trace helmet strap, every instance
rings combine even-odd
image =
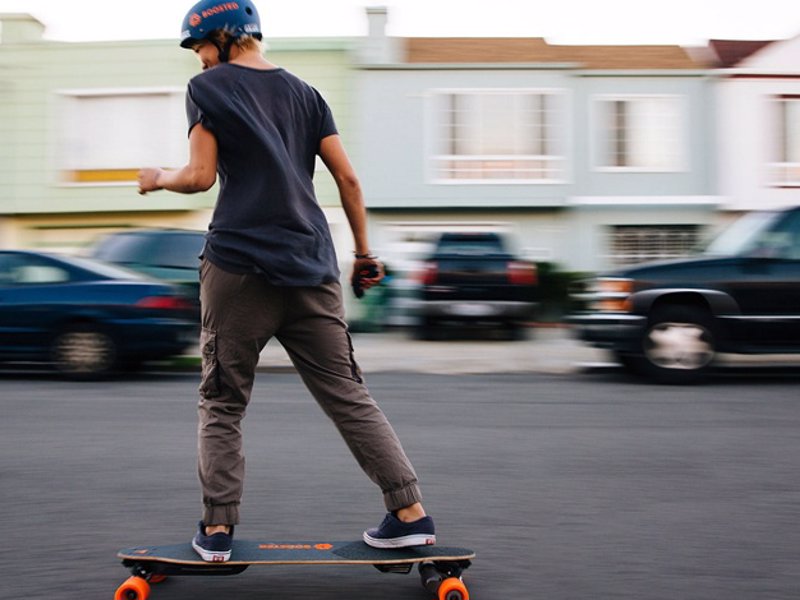
[[[221,63],[228,63],[230,56],[230,50],[236,40],[233,38],[228,38],[223,45],[215,41],[212,41],[218,50],[218,58]]]

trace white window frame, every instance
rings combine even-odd
[[[568,183],[568,162],[570,135],[570,98],[568,90],[560,88],[441,88],[430,90],[426,121],[427,141],[426,145],[427,167],[427,178],[430,183],[441,185],[547,185]],[[555,136],[550,142],[556,144],[561,152],[557,154],[541,155],[452,155],[439,152],[440,138],[437,131],[443,126],[442,114],[439,109],[441,97],[451,95],[546,95],[555,98],[558,103],[558,122],[546,125],[555,129]],[[465,178],[440,177],[437,161],[455,160],[463,162],[496,161],[536,161],[561,163],[554,170],[560,174],[556,177],[524,178],[491,178],[487,177]]]
[[[174,143],[184,143],[186,150],[184,159],[188,158],[188,128],[185,117],[185,88],[173,86],[158,87],[61,89],[55,92],[56,102],[56,118],[57,128],[51,161],[57,184],[64,187],[112,187],[137,186],[136,177],[121,180],[85,181],[71,181],[64,178],[67,173],[83,171],[98,171],[104,169],[70,169],[67,165],[64,157],[67,150],[64,144],[65,131],[61,119],[65,118],[65,109],[66,103],[83,98],[153,96],[171,96],[176,104],[174,108],[176,112],[180,109],[183,128]],[[173,168],[182,166],[176,159],[175,164],[149,164],[125,165],[121,164],[117,167],[108,167],[112,171],[133,171],[146,166],[155,166]]]
[[[590,100],[591,163],[593,171],[604,173],[678,173],[687,171],[690,158],[688,100],[683,94],[637,93],[623,93],[621,94],[597,94],[592,96]],[[605,144],[607,140],[604,131],[607,124],[604,120],[606,112],[600,109],[600,103],[617,102],[632,102],[649,99],[672,100],[676,102],[678,111],[677,118],[678,139],[676,143],[677,155],[674,164],[662,167],[654,166],[618,166],[606,164],[609,158]]]
[[[769,103],[774,119],[772,120],[776,142],[771,149],[771,158],[778,160],[773,160],[767,164],[768,178],[768,186],[775,188],[800,188],[800,155],[793,161],[787,160],[786,139],[788,132],[787,127],[788,123],[784,119],[781,113],[780,105],[790,103],[796,104],[798,113],[797,119],[798,121],[796,135],[800,139],[800,94],[776,94],[769,97]],[[800,140],[794,142],[800,146]]]

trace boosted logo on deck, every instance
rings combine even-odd
[[[282,544],[267,543],[258,545],[260,550],[312,550],[325,551],[333,548],[332,544],[322,543],[313,545],[309,544]]]

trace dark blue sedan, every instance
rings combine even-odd
[[[95,378],[112,372],[117,368],[182,353],[196,338],[197,323],[192,317],[192,307],[174,286],[147,279],[132,272],[92,260],[27,251],[0,251],[0,361],[49,362],[66,375],[77,378]]]

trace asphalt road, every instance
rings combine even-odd
[[[473,547],[479,555],[465,576],[474,600],[521,598],[556,600],[797,599],[800,588],[800,396],[795,374],[729,375],[695,388],[656,387],[605,371],[580,374],[440,375],[370,373],[370,388],[396,427],[423,481],[427,508],[436,519],[440,543]],[[40,373],[24,376],[0,372],[0,505],[2,509],[0,556],[0,599],[110,599],[127,574],[114,557],[119,547],[189,540],[199,515],[194,459],[196,377],[190,374],[144,375],[107,383],[67,383]],[[292,373],[261,373],[246,423],[248,479],[239,538],[350,539],[382,519],[380,495],[360,472],[339,437]],[[154,587],[153,600],[343,600],[428,599],[415,575],[380,574],[370,567],[253,567],[237,577],[175,578]]]

